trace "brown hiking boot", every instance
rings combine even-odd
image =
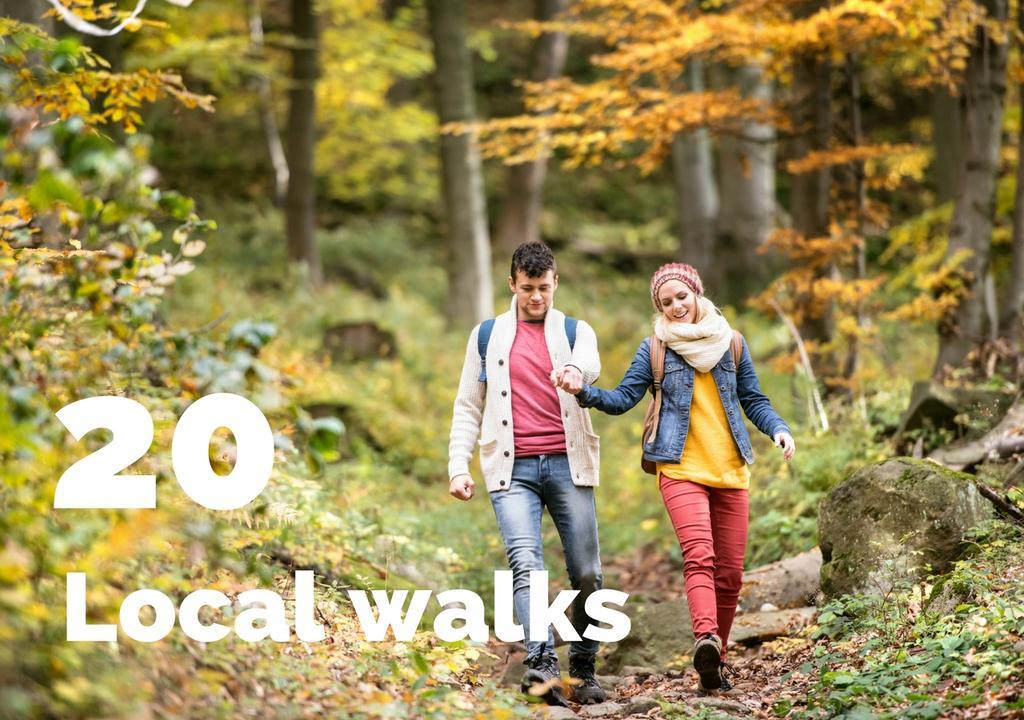
[[[714,634],[708,633],[701,636],[696,642],[693,652],[693,663],[699,677],[699,689],[703,691],[718,690],[722,688],[723,680],[720,672],[721,662],[721,640]]]

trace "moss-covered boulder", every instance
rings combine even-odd
[[[676,657],[690,653],[694,642],[688,605],[684,598],[664,602],[638,605],[634,613],[627,610],[631,616],[631,629],[626,638],[619,642],[608,656],[601,672],[614,673],[627,666],[646,666],[656,668],[664,668]]]
[[[862,468],[833,489],[819,507],[818,527],[823,563],[821,574],[822,590],[829,597],[852,592],[884,594],[900,578],[921,577],[929,571],[943,573],[959,555],[965,531],[992,516],[991,508],[978,491],[971,476],[945,469],[933,463],[905,458],[896,458]]]

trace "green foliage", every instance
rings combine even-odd
[[[1020,577],[1019,548],[1024,536],[1019,526],[995,521],[975,531],[973,552],[958,562],[947,576],[919,584],[902,583],[886,596],[843,596],[824,606],[812,637],[817,641],[812,658],[798,672],[815,675],[815,685],[808,694],[808,709],[799,712],[779,705],[777,715],[781,717],[822,718],[826,717],[931,718],[949,713],[952,706],[965,709],[1001,701],[1007,709],[1021,706],[1012,689],[1024,666],[1017,644],[1024,630],[1024,585]],[[1002,701],[1004,687],[1009,694]]]
[[[387,20],[378,1],[327,0],[321,4],[325,28],[322,38],[323,81],[318,86],[317,113],[322,135],[317,147],[316,166],[330,197],[376,209],[388,206],[423,207],[436,198],[438,169],[433,141],[437,134],[436,115],[415,96],[395,102],[389,95],[395,85],[404,83],[407,88],[415,88],[434,67],[428,40],[416,30],[423,10],[416,5],[401,9],[394,20]]]
[[[168,96],[187,107],[212,110],[213,97],[196,95],[186,88],[178,75],[159,70],[153,71],[142,70],[128,74],[108,72],[109,63],[75,38],[54,39],[37,27],[0,17],[0,58],[4,59],[0,77],[8,101],[23,108],[54,115],[65,121],[77,116],[89,126],[111,123],[123,126],[127,133],[135,132],[142,119],[139,112],[143,104]]]
[[[277,561],[290,551],[291,562],[316,566],[337,585],[392,586],[404,582],[375,560],[389,556],[373,544],[393,527],[350,506],[343,484],[315,478],[335,470],[344,425],[336,417],[310,417],[292,394],[305,368],[300,362],[277,366],[276,323],[240,315],[225,326],[203,313],[167,323],[166,292],[193,271],[216,224],[199,216],[191,198],[153,187],[147,138],[135,135],[123,148],[93,134],[77,119],[22,127],[26,114],[5,106],[2,221],[0,225],[0,457],[5,477],[0,489],[0,679],[0,706],[20,717],[130,716],[145,711],[189,717],[249,714],[272,703],[284,715],[463,717],[492,707],[497,716],[513,717],[512,696],[484,682],[475,696],[460,689],[476,679],[474,666],[481,650],[464,644],[441,644],[423,634],[407,645],[359,643],[355,618],[334,586],[318,588],[318,611],[330,638],[312,647],[228,640],[204,648],[176,633],[154,646],[124,641],[116,645],[66,642],[64,606],[66,572],[86,571],[90,622],[116,622],[120,601],[134,588],[155,587],[178,600],[199,586],[219,589],[231,596],[261,583],[288,592]],[[246,508],[228,513],[206,511],[177,491],[167,451],[176,416],[196,397],[218,391],[241,393],[257,403],[275,428],[276,466],[266,490]],[[158,508],[151,510],[54,510],[54,485],[65,468],[109,441],[109,433],[91,434],[80,443],[71,442],[53,411],[82,396],[123,394],[143,403],[156,420],[153,449],[132,468],[158,477]],[[218,473],[229,473],[236,448],[229,434],[215,433],[210,444],[210,463]],[[415,543],[402,558],[429,554],[443,571],[459,558]],[[213,613],[229,624],[238,607]],[[198,287],[204,304],[210,286]]]

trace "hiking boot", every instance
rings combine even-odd
[[[721,658],[721,642],[715,634],[707,633],[699,638],[694,646],[693,657],[694,667],[699,676],[699,689],[703,691],[718,690],[722,687],[723,679],[720,674]]]
[[[557,657],[553,654],[543,654],[534,658],[528,658],[525,662],[528,668],[521,682],[521,689],[523,693],[541,697],[548,705],[566,707],[570,707],[562,691],[561,677]]]
[[[573,699],[578,703],[584,705],[602,703],[606,701],[606,694],[596,679],[594,672],[595,664],[595,656],[571,656],[569,673],[571,678],[579,680],[580,684],[572,686]]]

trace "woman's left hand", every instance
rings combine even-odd
[[[794,439],[789,433],[783,432],[775,433],[774,439],[775,445],[781,447],[784,459],[788,461],[791,460],[795,453],[796,448]]]

